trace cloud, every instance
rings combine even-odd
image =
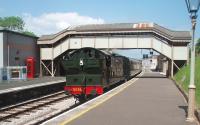
[[[99,18],[94,18],[92,17],[79,15],[79,14],[75,12],[65,13],[61,13],[57,12],[59,13],[45,13],[39,16],[32,16],[32,15],[27,13],[23,14],[22,18],[24,19],[26,25],[25,26],[26,29],[35,33],[38,35],[41,35],[55,33],[67,28],[67,27],[76,25],[89,24],[101,24],[105,22],[103,19]]]

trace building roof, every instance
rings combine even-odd
[[[115,23],[113,24],[98,24],[82,25],[71,27],[70,27],[55,34],[45,35],[41,36],[38,41],[38,44],[52,44],[56,42],[64,37],[68,35],[85,34],[90,34],[113,33],[124,33],[122,34],[133,32],[131,33],[144,32],[150,32],[158,34],[172,41],[176,41],[187,42],[192,39],[189,31],[177,31],[171,30],[161,26],[154,23]]]
[[[9,30],[8,28],[2,27],[0,25],[0,32],[4,31],[2,32],[6,31],[4,32],[10,32],[21,35],[34,38],[38,39],[39,37],[26,34],[23,33],[18,31]]]

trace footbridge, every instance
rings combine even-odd
[[[38,39],[37,43],[40,47],[40,54],[41,74],[45,75],[43,69],[45,69],[46,73],[53,76],[60,71],[58,63],[57,63],[60,57],[71,50],[78,49],[84,47],[92,47],[100,49],[152,49],[163,55],[168,58],[169,64],[169,72],[173,77],[174,68],[178,69],[182,65],[188,60],[188,51],[189,53],[188,44],[191,40],[191,36],[189,31],[175,31],[165,28],[154,23],[121,23],[119,24],[106,24],[86,25],[82,25],[68,28],[58,33],[51,35],[46,35],[42,36]]]

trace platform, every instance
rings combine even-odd
[[[111,91],[88,102],[84,104],[79,106],[75,109],[73,109],[50,120],[43,123],[42,125],[59,125],[57,124],[64,125],[197,125],[196,121],[192,123],[186,122],[186,114],[187,104],[184,98],[175,85],[172,80],[169,79],[158,73],[146,73],[141,76],[134,78]]]
[[[37,78],[25,80],[21,80],[9,81],[1,81],[0,84],[0,94],[7,93],[15,91],[18,91],[31,88],[43,86],[54,84],[61,82],[65,82],[66,80],[66,78],[64,77],[40,77],[42,78]]]

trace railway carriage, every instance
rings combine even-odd
[[[66,72],[66,84],[64,88],[67,94],[71,94],[75,97],[79,99],[83,99],[87,96],[94,95],[98,95],[103,94],[105,88],[109,88],[112,85],[122,80],[129,79],[131,75],[131,69],[132,61],[125,57],[120,55],[112,54],[106,51],[102,51],[94,48],[85,47],[87,48],[83,48],[76,50],[70,54],[67,55],[62,61],[62,65],[64,69]]]

